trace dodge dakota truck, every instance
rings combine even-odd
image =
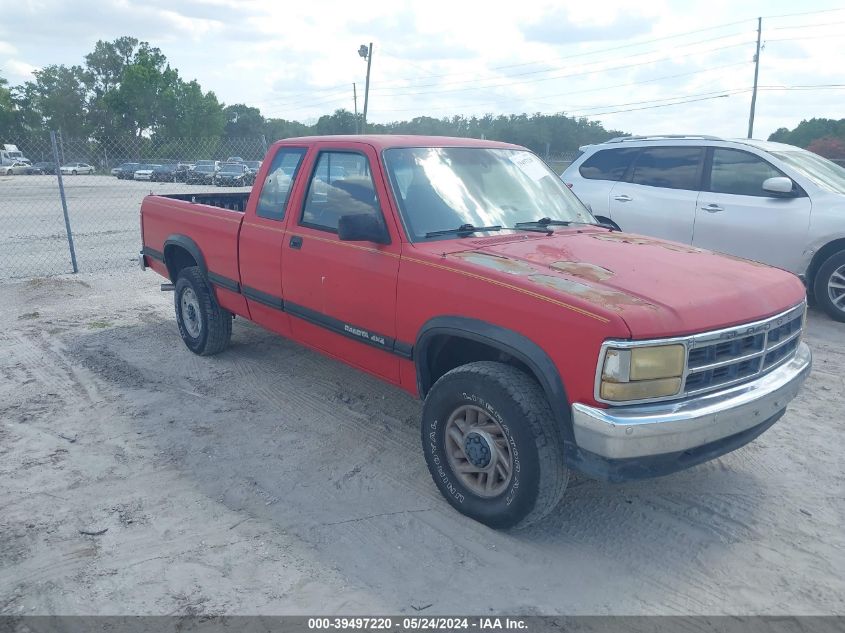
[[[538,157],[520,146],[480,140],[413,136],[338,136],[286,139],[271,146],[250,193],[150,195],[141,203],[142,264],[170,280],[162,289],[174,289],[176,322],[185,346],[198,355],[212,355],[227,348],[235,314],[396,385],[424,401],[420,428],[423,453],[436,486],[455,509],[494,528],[536,522],[560,502],[571,470],[611,482],[668,474],[725,454],[751,441],[781,418],[811,369],[811,353],[801,337],[805,321],[805,290],[798,277],[778,269],[663,240],[627,234],[601,224]]]

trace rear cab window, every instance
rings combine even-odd
[[[275,155],[262,185],[257,204],[256,213],[259,217],[275,220],[283,220],[287,203],[295,180],[304,156],[306,152],[306,148],[292,147],[281,147]]]

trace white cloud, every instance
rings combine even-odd
[[[370,120],[383,121],[414,117],[568,110],[602,120],[607,126],[636,133],[685,132],[743,135],[746,131],[750,93],[739,92],[725,98],[647,109],[649,104],[619,106],[628,102],[690,100],[696,95],[750,88],[757,15],[810,14],[764,18],[765,49],[761,58],[760,85],[808,85],[840,82],[845,53],[838,37],[845,12],[812,13],[831,7],[823,2],[805,2],[799,7],[789,0],[710,0],[706,4],[664,0],[633,5],[627,0],[593,0],[587,3],[562,3],[557,0],[522,0],[518,3],[388,0],[364,3],[330,0],[313,3],[280,3],[261,0],[137,0],[108,3],[82,0],[69,4],[53,0],[25,3],[23,11],[5,12],[0,28],[0,52],[16,60],[3,66],[12,83],[22,80],[36,65],[81,63],[96,41],[129,34],[160,47],[185,79],[197,78],[205,90],[214,90],[224,102],[256,105],[267,115],[304,120],[344,107],[352,110],[352,82],[357,84],[361,109],[366,63],[355,53],[361,43],[374,42]],[[841,117],[841,91],[766,91],[759,94],[755,129],[760,137],[813,116]]]

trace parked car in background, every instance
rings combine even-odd
[[[42,161],[36,163],[32,166],[35,174],[50,174],[54,175],[56,172],[55,162]]]
[[[143,181],[148,181],[152,180],[152,175],[154,170],[162,165],[154,164],[142,164],[134,173],[133,178],[134,180]]]
[[[219,186],[230,186],[235,187],[251,185],[255,179],[255,174],[243,163],[222,163],[217,174],[215,183]]]
[[[214,164],[201,164],[197,163],[192,170],[189,170],[186,175],[186,183],[191,184],[214,184],[215,181],[216,171]]]
[[[231,156],[226,159],[225,163],[243,163],[245,162],[243,158],[238,156]]]
[[[92,174],[95,172],[95,168],[91,165],[86,163],[76,162],[78,163],[71,163],[61,166],[61,173],[64,175],[69,175]]]
[[[217,170],[219,169],[220,161],[212,160],[199,160],[195,162],[194,166],[213,166]]]
[[[262,161],[245,161],[245,164],[254,175],[258,175],[257,174],[262,164]]]
[[[31,172],[32,168],[29,164],[20,161],[16,161],[10,164],[0,166],[0,174],[7,175],[16,175],[27,174]]]
[[[129,162],[131,163],[124,163],[115,169],[112,170],[112,174],[113,174],[119,179],[133,179],[135,171],[139,168],[141,164],[139,163]]]
[[[583,153],[560,176],[601,221],[610,222],[624,231],[659,237],[780,267],[802,277],[812,298],[834,319],[845,322],[845,169],[811,152],[785,144],[743,139],[731,140],[708,136],[659,136],[651,137],[622,137],[600,144],[582,147]]]
[[[173,163],[169,164],[158,165],[154,167],[151,177],[151,181],[162,182],[184,182],[186,178],[190,166],[182,163]]]

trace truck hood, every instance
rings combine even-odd
[[[796,305],[805,298],[805,289],[801,281],[791,273],[761,264],[659,239],[591,228],[560,230],[548,237],[497,236],[493,238],[454,241],[455,251],[443,253],[450,260],[508,275],[510,282],[581,305],[586,309],[608,316],[615,314],[623,319],[634,338],[664,337],[689,334],[751,322],[776,314]]]

